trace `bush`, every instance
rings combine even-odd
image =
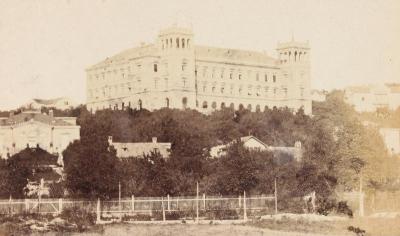
[[[349,206],[348,207],[347,202],[343,201],[339,201],[341,202],[338,202],[337,207],[337,213],[342,214],[344,214],[350,217],[353,217],[353,212]]]
[[[93,213],[75,206],[76,207],[68,208],[64,209],[61,214],[61,218],[72,224],[76,224],[79,231],[81,231],[81,232],[89,227],[94,225],[96,220],[96,216],[95,213]]]
[[[151,221],[151,217],[152,218],[149,214],[136,214],[132,216],[126,215],[125,214],[122,218],[123,221],[127,221],[131,220],[136,221]]]
[[[210,209],[207,209],[206,212],[206,218],[212,220],[220,220],[231,219],[229,220],[235,219],[239,219],[238,213],[234,210],[220,207],[214,207]]]
[[[343,214],[349,216],[349,217],[353,217],[353,213],[352,211],[345,201],[336,202],[336,200],[330,199],[324,199],[320,201],[317,208],[317,213],[325,216],[331,213]]]

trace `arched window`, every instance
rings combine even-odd
[[[297,52],[296,50],[294,54],[295,58],[295,61],[297,61]]]
[[[251,104],[248,104],[247,108],[250,112],[252,109],[252,108]]]
[[[270,109],[269,108],[266,104],[264,107],[264,112],[266,112]]]
[[[186,97],[183,97],[182,99],[182,103],[183,109],[186,109],[187,107],[187,102],[188,102]]]
[[[223,101],[221,104],[221,109],[225,108],[225,103]]]
[[[215,109],[217,108],[217,105],[215,101],[213,102],[212,103],[212,108]]]
[[[156,72],[158,71],[158,65],[155,63],[153,66],[153,71]]]
[[[166,98],[165,101],[166,104],[165,104],[168,109],[170,105],[170,101],[169,98]]]
[[[202,108],[207,109],[205,108],[209,108],[208,107],[207,101],[204,101],[202,105]]]
[[[185,39],[183,37],[181,41],[182,41],[182,48],[185,48]]]
[[[256,112],[260,112],[261,111],[260,106],[261,105],[256,105]]]
[[[239,110],[243,110],[244,108],[243,104],[239,104]]]
[[[231,103],[230,106],[231,109],[234,109],[234,103]]]
[[[179,38],[176,38],[176,47],[179,48]]]

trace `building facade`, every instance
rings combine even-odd
[[[303,155],[303,151],[302,146],[300,141],[296,141],[293,147],[277,146],[269,146],[257,138],[253,136],[246,136],[240,138],[240,142],[242,142],[244,147],[250,150],[259,151],[267,151],[273,154],[275,158],[280,159],[284,159],[293,160],[299,162],[301,161]],[[210,149],[210,156],[213,158],[218,158],[226,155],[228,147],[233,144],[236,140],[226,144],[220,145],[215,146]]]
[[[171,153],[171,143],[163,142],[158,142],[156,137],[152,137],[152,142],[114,142],[112,136],[108,136],[108,141],[109,145],[113,147],[116,151],[116,156],[119,158],[129,158],[134,157],[138,158],[142,157],[146,155],[150,155],[153,153],[158,153],[161,157],[165,158],[169,158]]]
[[[400,105],[400,84],[392,83],[388,83],[384,84],[374,85],[356,86],[345,88],[345,98],[346,102],[354,106],[354,109],[359,112],[374,112],[380,108],[385,108],[393,110],[397,109]]]
[[[38,147],[52,154],[62,154],[62,151],[65,150],[69,143],[80,139],[80,126],[76,125],[76,117],[54,117],[54,116],[51,110],[48,114],[43,114],[37,111],[27,111],[14,115],[12,112],[9,117],[4,118],[0,118],[0,154],[1,158],[6,158],[28,147],[33,148]]]
[[[267,107],[288,107],[294,110],[303,108],[306,114],[311,114],[310,81],[310,49],[308,43],[302,43],[293,41],[286,43],[280,43],[277,48],[278,58],[269,57],[266,53],[251,51],[195,45],[192,30],[184,28],[172,27],[160,32],[154,43],[123,51],[96,64],[86,69],[87,77],[87,109],[94,111],[104,109],[123,109],[127,107],[152,110],[165,107],[183,109],[188,108],[195,109],[206,113],[222,107],[245,108],[255,111],[262,111]]]
[[[388,151],[390,155],[400,155],[400,128],[380,128],[379,131],[385,144]]]
[[[72,99],[65,97],[59,97],[61,98],[47,99],[33,99],[23,106],[24,108],[29,109],[39,110],[43,107],[48,108],[55,108],[60,110],[64,110],[71,109],[77,106],[77,103],[72,100]]]

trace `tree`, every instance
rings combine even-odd
[[[42,178],[48,180],[50,179],[45,178],[51,176],[61,177],[55,173],[48,165],[53,165],[57,163],[57,156],[50,154],[44,150],[40,148],[26,148],[20,152],[13,155],[8,159],[5,163],[6,170],[2,173],[7,176],[5,183],[8,188],[8,194],[14,198],[24,198],[25,196],[24,188],[26,187],[29,181],[34,181],[38,182]],[[49,180],[55,180],[54,178]]]
[[[81,197],[93,199],[98,198],[105,199],[109,199],[118,195],[119,169],[118,170],[119,162],[115,150],[108,147],[107,140],[102,139],[100,137],[93,140],[86,140],[76,141],[68,146],[66,150],[63,152],[65,168],[64,169],[66,176],[65,184],[68,191],[71,196],[77,198],[81,198]]]

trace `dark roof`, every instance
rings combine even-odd
[[[71,123],[69,123],[65,121],[60,118],[50,116],[46,114],[31,112],[25,112],[15,115],[13,115],[6,119],[0,119],[0,126],[8,126],[22,123],[31,121],[31,120],[51,125],[60,126],[71,126]]]

